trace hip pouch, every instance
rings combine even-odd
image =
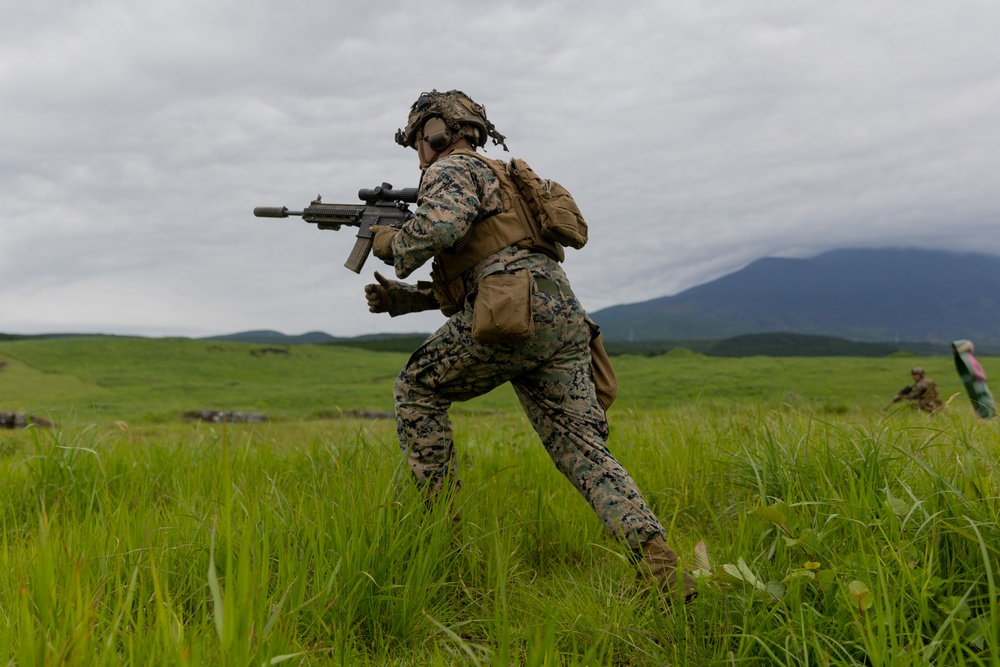
[[[616,398],[618,391],[618,381],[610,359],[603,345],[603,335],[598,325],[588,317],[587,322],[590,328],[591,334],[590,349],[592,365],[592,371],[597,398],[606,412]]]
[[[445,317],[449,317],[464,308],[466,298],[465,283],[460,277],[449,279],[436,258],[432,264],[431,275],[431,288],[435,297],[438,301],[442,313]]]
[[[483,276],[479,281],[477,293],[473,304],[472,333],[474,340],[481,343],[495,343],[528,339],[533,334],[534,328],[531,306],[534,280],[533,274],[528,269],[522,269],[512,273],[498,272]]]

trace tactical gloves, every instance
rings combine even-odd
[[[392,241],[399,230],[395,228],[381,225],[375,225],[370,228],[374,235],[372,253],[378,258],[389,264],[393,264],[394,258],[392,247]]]
[[[385,278],[380,273],[375,272],[375,277],[378,283],[374,284],[369,284],[365,286],[365,295],[368,302],[369,312],[376,313],[389,312],[391,304],[390,291],[390,283],[395,281],[390,281]]]
[[[404,314],[439,308],[439,304],[432,294],[429,285],[420,283],[416,286],[397,281],[388,280],[379,273],[374,273],[377,283],[366,285],[365,293],[370,313],[388,313],[393,317]]]

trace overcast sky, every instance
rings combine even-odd
[[[421,2],[321,0],[0,0],[0,333],[93,332],[155,336],[203,336],[262,328],[295,334],[318,330],[341,336],[393,331],[431,331],[444,320],[435,313],[394,318],[368,314],[362,290],[380,264],[371,259],[360,276],[342,267],[355,241],[351,231],[320,231],[299,220],[254,219],[255,205],[302,207],[321,192],[326,202],[355,202],[358,189],[387,181],[400,188],[418,184],[416,153],[396,146],[392,137],[421,91],[461,89],[483,105],[515,155],[573,192],[590,224],[590,244],[566,260],[574,289],[589,310],[674,294],[769,256],[804,257],[843,247],[917,247],[1000,254],[1000,4],[994,0],[704,0]]]

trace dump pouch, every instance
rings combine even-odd
[[[534,333],[534,326],[531,307],[534,278],[530,271],[523,269],[513,272],[497,272],[482,276],[478,281],[477,292],[473,303],[472,336],[478,343],[496,343],[528,339]]]
[[[592,364],[592,371],[597,397],[605,411],[609,408],[617,397],[618,389],[618,381],[610,359],[603,345],[603,335],[598,325],[588,317],[587,322],[591,332],[590,349]]]

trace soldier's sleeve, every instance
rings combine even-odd
[[[424,174],[414,217],[405,223],[392,241],[396,277],[404,278],[438,254],[450,248],[465,235],[478,215],[480,199],[476,180],[466,161],[445,159],[430,166]]]

